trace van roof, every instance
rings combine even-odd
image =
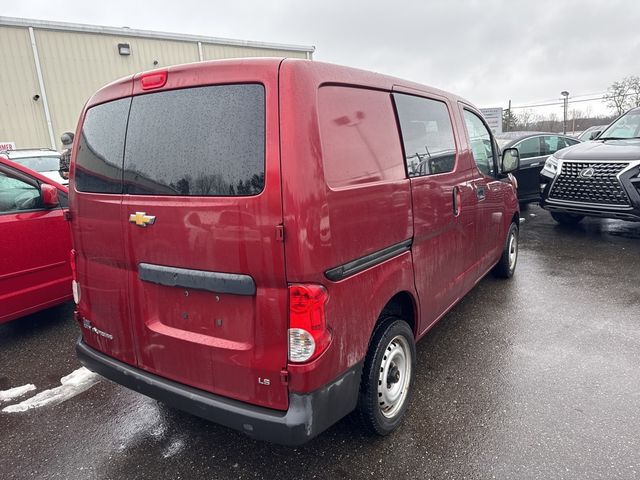
[[[167,71],[169,75],[173,72],[197,71],[219,66],[270,69],[277,70],[284,61],[289,68],[314,74],[331,82],[335,79],[349,79],[348,84],[388,90],[398,87],[436,95],[445,96],[453,100],[471,104],[469,101],[452,93],[422,84],[379,73],[333,64],[302,59],[279,58],[245,58],[216,60],[176,65],[142,72],[119,79],[103,87],[88,101],[87,106],[101,103],[110,99],[131,95],[131,80],[153,72]]]

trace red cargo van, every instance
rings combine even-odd
[[[518,167],[517,151],[507,151],[500,160],[492,134],[477,109],[462,99],[435,89],[368,72],[303,60],[243,59],[183,65],[127,77],[103,88],[88,101],[79,124],[71,167],[72,187],[70,198],[77,318],[84,334],[76,349],[83,364],[105,377],[174,406],[258,438],[291,445],[302,444],[357,408],[369,430],[385,435],[397,427],[407,407],[415,375],[415,343],[490,270],[509,278],[516,266],[519,212],[514,182],[507,173]]]

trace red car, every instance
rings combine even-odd
[[[387,76],[316,62],[274,59],[246,59],[189,64],[127,77],[103,88],[90,99],[79,122],[71,165],[70,209],[76,267],[77,319],[84,335],[77,348],[82,364],[104,376],[147,395],[258,438],[291,445],[304,443],[356,408],[368,429],[383,435],[399,426],[408,404],[416,372],[415,343],[490,270],[509,278],[516,267],[519,217],[515,183],[508,173],[518,167],[517,150],[506,150],[501,159],[491,132],[478,110],[467,101],[445,92]]]
[[[0,246],[0,324],[70,300],[72,296],[70,285],[71,277],[69,254],[71,243],[69,224],[65,217],[68,189],[39,173],[11,161],[5,155],[0,155],[0,231],[2,235]]]

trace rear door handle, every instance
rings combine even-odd
[[[476,187],[476,193],[477,199],[481,201],[485,200],[486,197],[485,186],[481,185]]]

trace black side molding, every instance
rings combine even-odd
[[[252,296],[256,294],[256,287],[253,279],[250,275],[225,273],[181,268],[143,263],[138,264],[138,275],[141,280],[166,286],[190,288],[209,291],[216,293],[227,293],[231,294]]]
[[[326,278],[332,281],[338,281],[362,271],[385,261],[409,250],[412,243],[412,238],[401,242],[372,253],[351,261],[339,266],[326,270],[325,273]]]

